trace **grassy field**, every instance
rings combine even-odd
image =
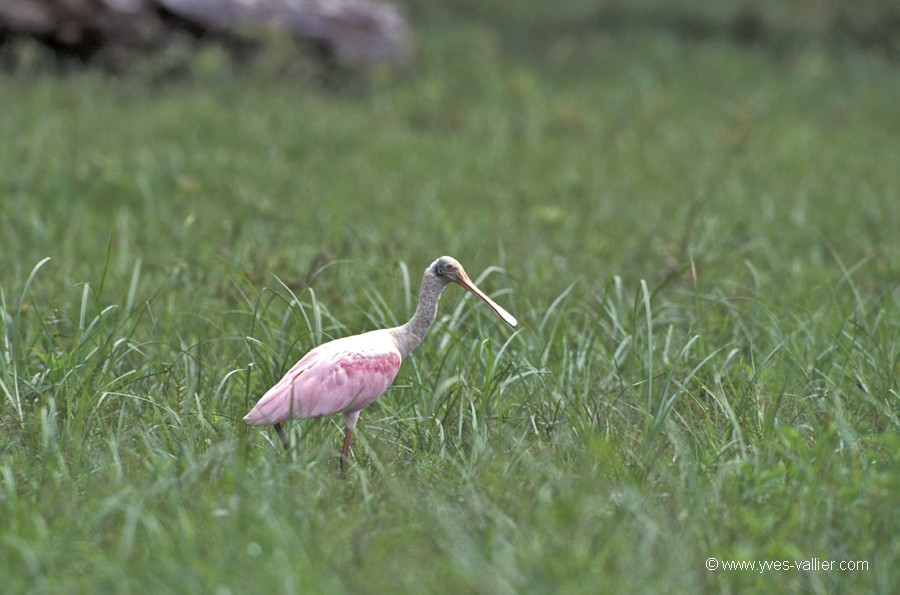
[[[0,316],[0,592],[297,593],[895,592],[900,584],[900,464],[900,119],[897,65],[870,51],[833,53],[813,46],[778,55],[713,39],[696,43],[664,32],[558,34],[525,51],[489,25],[432,15],[421,31],[419,65],[409,72],[376,75],[362,88],[316,89],[301,76],[286,81],[268,71],[235,72],[214,50],[197,57],[188,78],[109,77],[91,69],[58,77],[34,67],[0,75]],[[405,321],[412,313],[422,269],[441,253],[458,257],[484,288],[521,321],[514,333],[457,287],[445,293],[437,323],[386,395],[363,413],[346,479],[337,471],[341,418],[291,423],[291,452],[283,453],[271,431],[245,427],[239,419],[304,351],[324,340]],[[782,568],[725,570],[730,561],[781,563]],[[813,558],[835,563],[832,569],[793,568]]]

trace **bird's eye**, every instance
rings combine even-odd
[[[447,272],[453,272],[455,269],[455,267],[451,264],[447,264],[445,267]]]
[[[440,276],[444,275],[445,271],[444,267],[440,265],[438,265],[435,269],[436,275]]]

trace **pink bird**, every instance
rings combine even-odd
[[[249,425],[273,425],[286,449],[289,443],[280,423],[292,418],[309,418],[341,413],[345,416],[346,426],[340,460],[342,469],[346,462],[354,429],[361,411],[386,391],[396,377],[402,362],[422,341],[436,318],[438,301],[445,287],[452,282],[458,283],[486,303],[500,318],[513,327],[517,326],[516,319],[475,286],[458,261],[451,257],[443,256],[435,261],[425,270],[415,313],[406,324],[393,328],[376,330],[327,342],[311,350],[290,369],[281,380],[266,392],[243,420]]]

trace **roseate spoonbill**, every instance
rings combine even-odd
[[[345,416],[346,426],[340,460],[343,469],[347,458],[354,429],[361,411],[386,391],[398,373],[402,361],[421,343],[436,317],[438,300],[446,286],[455,281],[486,303],[500,318],[513,327],[518,326],[515,318],[476,287],[458,261],[448,255],[435,260],[424,272],[416,311],[407,323],[399,327],[376,330],[327,342],[311,350],[290,369],[281,380],[266,392],[243,420],[249,425],[273,425],[286,449],[289,443],[280,423],[291,418],[309,418],[341,413]]]

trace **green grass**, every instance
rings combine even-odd
[[[91,70],[55,77],[38,69],[0,75],[0,316],[0,567],[6,592],[464,592],[895,592],[898,586],[900,375],[900,83],[894,66],[875,53],[801,49],[784,57],[718,42],[693,43],[660,33],[558,35],[523,55],[487,24],[441,19],[422,34],[418,69],[374,77],[362,91],[326,91],[264,73],[239,73],[207,55],[190,79],[152,82],[143,77],[110,78]],[[454,254],[521,323],[513,333],[457,287],[445,293],[437,323],[386,395],[363,413],[347,479],[337,472],[340,418],[290,423],[292,450],[285,455],[271,433],[239,422],[251,405],[305,350],[326,339],[402,322],[411,314],[422,269],[440,254]],[[708,571],[708,557],[724,560],[866,560],[867,571]]]

